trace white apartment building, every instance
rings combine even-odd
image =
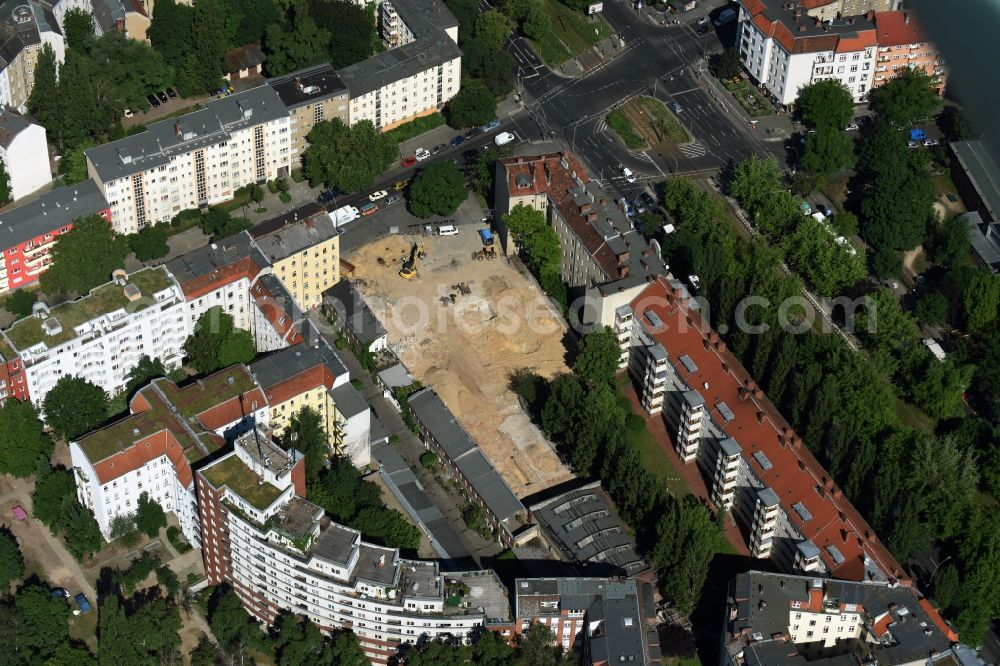
[[[154,123],[144,132],[87,150],[88,174],[94,179],[109,202],[113,228],[119,233],[133,233],[150,225],[168,221],[180,211],[232,200],[236,189],[248,184],[289,176],[293,154],[289,130],[290,120],[287,109],[272,87],[266,85],[206,103],[206,108],[176,118]]]
[[[145,492],[165,510],[174,513],[186,538],[195,546],[200,546],[200,527],[191,466],[216,451],[232,438],[258,422],[266,425],[268,414],[265,397],[244,366],[232,366],[182,388],[164,378],[156,379],[138,391],[130,403],[130,416],[69,443],[79,500],[92,511],[104,537],[110,538],[112,520],[118,515],[135,513],[140,494]]]
[[[285,451],[271,442],[269,432],[257,429],[237,439],[232,453],[197,471],[197,497],[202,523],[204,561],[210,584],[231,583],[249,612],[269,624],[282,609],[303,615],[326,631],[349,626],[374,664],[386,663],[401,645],[447,636],[463,638],[485,623],[488,611],[445,604],[448,582],[435,562],[402,559],[398,551],[366,543],[358,532],[329,521],[321,508],[304,499],[304,465],[301,453]],[[492,591],[479,597],[476,606],[488,605],[489,598],[506,600],[492,571],[448,575],[454,579]]]
[[[837,79],[847,87],[856,103],[863,103],[874,84],[874,72],[878,38],[874,21],[864,15],[844,17],[822,21],[809,15],[795,3],[778,0],[741,0],[737,41],[742,64],[755,82],[761,85],[783,106],[793,103],[802,87],[821,80]]]
[[[0,108],[0,155],[10,179],[11,199],[16,201],[38,190],[52,181],[45,128],[10,109]]]
[[[34,313],[16,322],[2,333],[11,358],[19,357],[23,366],[23,375],[31,401],[40,406],[46,394],[61,377],[73,375],[84,378],[114,395],[125,389],[127,374],[144,355],[160,359],[168,369],[178,367],[183,357],[183,344],[188,333],[184,318],[184,296],[174,279],[164,268],[146,268],[130,275],[118,270],[113,281],[96,288],[82,298],[50,308],[43,304],[36,304]]]
[[[383,0],[379,7],[379,26],[387,51],[337,71],[350,94],[350,124],[368,120],[381,130],[386,130],[442,108],[459,91],[461,79],[461,52],[457,46],[458,23],[443,3],[420,0]]]
[[[57,62],[63,62],[65,51],[65,43],[61,30],[49,5],[29,0],[6,0],[0,4],[0,106],[9,106],[23,113],[34,84],[34,73],[40,51],[46,43],[53,49]]]

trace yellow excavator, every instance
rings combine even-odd
[[[416,257],[418,249],[418,246],[415,242],[412,246],[409,259],[404,261],[399,272],[400,277],[409,280],[416,276],[417,276],[416,263]]]

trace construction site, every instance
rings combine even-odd
[[[525,367],[547,378],[566,371],[563,320],[531,280],[517,271],[475,227],[464,226],[453,235],[393,235],[362,246],[345,259],[356,267],[352,278],[369,306],[388,331],[389,345],[419,382],[434,389],[520,498],[571,478],[571,472],[559,459],[552,445],[532,422],[509,387],[511,374]]]

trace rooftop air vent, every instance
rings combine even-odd
[[[51,317],[44,320],[42,325],[44,331],[47,336],[55,336],[60,334],[63,330],[59,321],[55,317]]]

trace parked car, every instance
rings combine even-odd
[[[319,203],[324,204],[331,202],[335,197],[336,195],[334,191],[329,189],[324,191],[319,195],[318,200]]]
[[[494,143],[498,146],[502,146],[514,141],[515,137],[512,133],[508,132],[503,132],[494,137]]]
[[[79,613],[86,613],[91,611],[92,609],[91,605],[86,597],[84,593],[78,593],[74,598],[79,608]]]
[[[490,132],[500,128],[500,122],[495,119],[480,127],[483,132]]]
[[[700,35],[704,35],[711,31],[711,27],[707,25],[701,25],[696,28],[696,33]]]
[[[656,198],[648,192],[643,191],[638,197],[645,203],[647,208],[653,208],[656,204]]]
[[[621,169],[623,175],[628,183],[636,183],[636,177],[634,173],[628,167],[622,166]]]
[[[913,140],[909,140],[911,141],[908,141],[908,148],[917,148],[921,146],[922,145],[920,141]]]
[[[408,185],[411,179],[402,179],[394,182],[393,189],[396,191],[403,191]]]
[[[440,144],[431,149],[430,153],[431,155],[435,155],[441,152],[447,148],[448,147],[444,144]]]
[[[457,135],[449,142],[451,146],[456,147],[464,143],[465,139],[464,135]]]
[[[158,108],[160,105],[160,103],[156,96],[152,94],[148,94],[146,98],[147,100],[153,108]]]
[[[676,114],[680,114],[682,112],[682,108],[680,104],[674,101],[669,101],[668,105]]]
[[[421,148],[417,148],[415,152],[415,159],[418,161],[422,161],[430,157],[431,153],[425,149]]]
[[[371,193],[368,197],[370,201],[374,202],[386,197],[389,193],[385,190],[381,190]]]
[[[170,99],[176,98],[177,94],[175,90],[172,88],[167,88],[165,92]]]
[[[645,203],[641,198],[642,197],[637,197],[633,204],[633,208],[636,213],[639,214],[645,213],[647,211],[647,207]]]
[[[407,168],[413,166],[418,161],[419,157],[412,156],[408,156],[401,159],[400,164],[402,167]]]
[[[69,599],[70,595],[69,591],[64,588],[60,587],[54,587],[50,593],[50,597],[55,598]]]
[[[930,138],[923,140],[923,145],[926,147],[930,147],[939,145],[939,141],[936,139]]]
[[[697,20],[697,25],[701,26],[705,26],[706,25],[710,22],[710,18],[706,15],[701,17]]]
[[[378,204],[372,202],[370,203],[366,203],[359,207],[360,214],[363,216],[368,216],[373,214],[379,210]]]
[[[156,93],[157,98],[158,98],[161,103],[167,103],[169,98],[168,98],[166,94],[161,91]]]
[[[480,134],[484,130],[480,127],[475,127],[470,130],[465,134],[465,138],[468,139]]]
[[[384,205],[388,207],[394,204],[400,200],[400,195],[391,195],[385,200]]]
[[[852,122],[846,126],[845,131],[855,131],[859,129],[859,125],[855,122]]]

